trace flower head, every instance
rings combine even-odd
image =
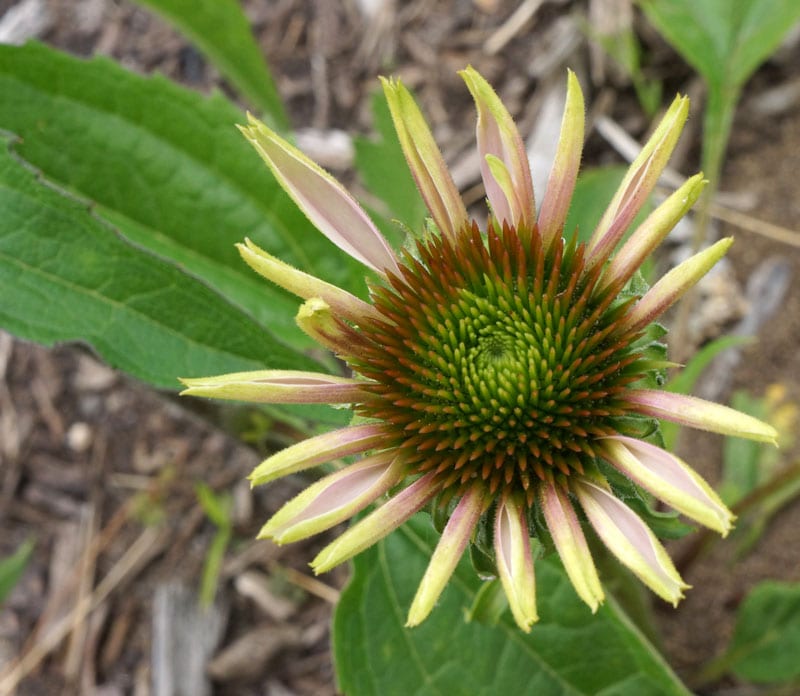
[[[490,527],[495,565],[517,624],[526,631],[537,618],[532,540],[541,518],[577,592],[594,612],[604,597],[579,517],[580,510],[606,546],[658,595],[675,604],[686,587],[650,527],[618,497],[604,472],[615,470],[690,518],[726,534],[734,518],[711,488],[680,459],[649,441],[654,418],[762,441],[775,441],[772,427],[726,407],[653,389],[652,373],[667,364],[651,358],[649,325],[705,274],[726,251],[731,240],[722,240],[676,267],[648,290],[636,276],[639,266],[697,199],[705,183],[701,174],[691,178],[648,217],[612,257],[625,232],[651,192],[674,147],[688,112],[688,99],[678,96],[630,169],[587,244],[564,227],[582,153],[584,105],[577,79],[569,73],[567,101],[556,158],[538,215],[525,148],[510,115],[486,81],[471,67],[461,73],[478,106],[477,138],[490,213],[485,229],[470,218],[413,96],[397,81],[382,83],[404,152],[434,225],[404,250],[395,253],[353,198],[323,170],[253,117],[243,131],[292,198],[322,233],[372,271],[369,303],[284,263],[247,241],[238,246],[245,261],[259,273],[305,300],[296,319],[303,330],[348,363],[352,377],[270,370],[185,380],[187,394],[262,402],[351,404],[357,418],[350,426],[300,442],[268,458],[251,475],[254,486],[345,456],[357,455],[358,461],[314,483],[275,514],[260,534],[283,543],[308,537],[340,523],[387,495],[388,499],[321,551],[311,565],[324,572],[372,545],[430,503],[449,514],[443,533],[410,609],[408,625],[417,625],[429,614],[479,525]]]

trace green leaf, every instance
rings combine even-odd
[[[334,617],[334,654],[340,691],[361,696],[493,696],[506,693],[521,696],[599,694],[622,696],[689,694],[664,662],[611,601],[594,615],[582,604],[554,556],[536,565],[540,620],[527,635],[518,630],[507,612],[497,626],[464,622],[464,612],[472,606],[482,584],[465,557],[432,614],[419,628],[407,629],[403,625],[414,594],[438,538],[426,516],[420,514],[381,543],[356,558],[353,577],[343,593]]]
[[[270,125],[279,130],[288,130],[289,124],[283,105],[261,51],[255,41],[247,18],[237,0],[135,0],[140,4],[153,9],[185,34],[211,61],[228,80],[254,105],[259,108]]]
[[[640,104],[648,116],[654,116],[661,102],[662,84],[654,80],[650,81],[642,70],[641,61],[642,48],[636,34],[630,26],[624,26],[607,33],[603,31],[599,31],[589,22],[585,20],[579,20],[579,27],[603,48],[622,69],[632,81],[635,90]]]
[[[777,48],[782,39],[800,17],[800,4],[795,0],[675,0],[640,0],[647,17],[664,37],[674,46],[686,61],[708,80],[709,84],[716,88],[741,86],[758,66]]]
[[[703,123],[702,167],[711,184],[706,193],[705,201],[712,199],[716,190],[732,126],[734,114],[743,85],[753,72],[778,46],[782,39],[800,17],[800,4],[795,0],[672,0],[639,0],[645,13],[656,28],[705,79],[709,89]],[[705,214],[701,218],[701,230],[706,219]]]
[[[745,599],[739,610],[734,634],[724,660],[734,674],[743,679],[759,683],[777,683],[800,677],[800,662],[797,658],[800,653],[800,583],[789,584],[767,581],[756,586]]]
[[[19,581],[26,567],[34,548],[34,544],[32,540],[27,540],[21,544],[13,554],[0,560],[0,607]]]
[[[86,205],[42,183],[28,167],[17,160],[0,140],[0,282],[0,325],[21,337],[50,345],[57,341],[82,340],[92,345],[109,363],[155,385],[175,389],[178,375],[196,376],[231,371],[258,369],[268,365],[277,368],[314,368],[314,362],[279,342],[248,316],[200,282],[174,266],[125,241],[105,223],[93,217]]]
[[[206,98],[157,76],[146,78],[130,73],[107,59],[79,60],[37,44],[20,47],[0,46],[0,127],[22,137],[13,149],[44,173],[44,177],[97,204],[98,214],[107,218],[130,240],[183,267],[206,282],[294,347],[309,347],[309,340],[293,323],[299,300],[259,277],[244,264],[234,246],[246,236],[285,261],[348,289],[364,293],[364,267],[345,255],[319,233],[291,201],[234,125],[243,118],[237,109],[219,95]]]
[[[195,493],[199,503],[209,520],[216,526],[222,528],[230,528],[232,524],[230,517],[231,500],[227,494],[216,494],[212,488],[202,481],[195,484]]]

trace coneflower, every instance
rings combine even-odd
[[[725,535],[734,517],[708,485],[680,459],[653,443],[642,425],[659,418],[720,433],[773,443],[777,434],[770,426],[724,406],[653,388],[652,374],[666,365],[650,357],[648,327],[715,264],[732,242],[725,238],[676,267],[647,291],[636,274],[641,264],[697,199],[706,183],[700,174],[690,178],[634,231],[612,258],[613,252],[651,192],[674,147],[688,114],[688,99],[678,96],[633,164],[586,245],[564,227],[580,163],[585,107],[577,78],[569,73],[567,100],[556,157],[538,216],[524,144],[509,114],[487,82],[471,67],[461,73],[478,107],[477,139],[490,214],[485,229],[471,220],[422,115],[409,92],[397,81],[382,82],[405,157],[433,220],[405,250],[394,252],[358,204],[331,176],[255,118],[241,128],[287,192],[321,232],[371,271],[370,303],[284,263],[247,241],[238,247],[245,261],[264,277],[304,299],[296,320],[304,331],[349,364],[353,377],[269,370],[185,380],[185,394],[256,402],[351,404],[355,417],[350,426],[305,440],[268,458],[250,475],[254,486],[343,457],[357,455],[356,462],[315,482],[277,512],[259,534],[287,544],[338,525],[388,494],[388,498],[319,553],[311,565],[319,574],[371,546],[429,504],[446,513],[448,519],[408,614],[408,626],[422,622],[432,609],[480,523],[493,529],[494,563],[517,624],[526,632],[537,618],[531,537],[536,535],[535,519],[543,520],[577,593],[594,612],[605,597],[575,508],[579,508],[609,550],[659,596],[675,605],[686,587],[652,530],[616,495],[603,473],[609,465],[678,511]]]

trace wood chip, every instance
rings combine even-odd
[[[195,592],[178,583],[167,583],[156,587],[153,609],[152,673],[153,696],[210,696],[212,692],[210,683],[206,675],[205,665],[217,646],[227,622],[227,608],[220,603],[209,607],[202,607]]]
[[[284,649],[302,645],[301,629],[293,625],[279,626],[270,624],[264,625],[247,632],[217,655],[208,665],[208,675],[216,681],[227,682],[252,679],[264,673],[264,665]]]
[[[0,44],[21,45],[30,39],[42,36],[52,24],[52,19],[44,0],[23,0],[16,5],[9,8],[0,18]]]
[[[523,0],[517,8],[507,20],[485,42],[483,48],[486,53],[490,55],[494,55],[498,53],[519,33],[525,28],[529,21],[531,21],[535,14],[544,3],[544,0]]]
[[[243,596],[251,600],[270,617],[278,621],[283,621],[293,614],[297,609],[297,605],[288,599],[275,594],[269,589],[269,578],[266,574],[256,571],[248,571],[236,578],[234,585],[237,591]]]

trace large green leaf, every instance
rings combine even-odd
[[[782,39],[800,17],[800,3],[795,0],[640,0],[643,9],[656,28],[705,79],[709,88],[703,123],[703,142],[702,167],[711,184],[706,200],[712,197],[717,186],[738,100],[744,84],[753,72],[777,47]]]
[[[314,369],[314,362],[276,340],[246,314],[184,271],[121,238],[108,224],[93,217],[88,206],[48,186],[10,152],[6,141],[0,144],[0,325],[21,337],[46,344],[77,339],[91,344],[109,363],[157,386],[176,388],[178,375],[196,376],[265,367]]]
[[[126,237],[189,270],[297,347],[310,344],[292,321],[299,302],[251,272],[233,246],[246,235],[284,260],[339,285],[363,292],[363,268],[317,232],[284,192],[234,125],[243,116],[219,94],[208,99],[159,77],[146,78],[130,73],[107,59],[82,61],[34,43],[21,47],[0,46],[0,127],[22,137],[13,149],[43,172],[45,177],[98,204],[98,214],[107,217]]]
[[[748,595],[739,610],[735,631],[727,653],[723,660],[737,676],[750,681],[762,683],[777,683],[800,677],[800,662],[797,658],[800,653],[800,583],[789,584],[768,581],[760,584]]]
[[[287,130],[289,123],[271,75],[260,50],[253,37],[249,23],[237,0],[135,0],[140,4],[151,8],[173,23],[202,50],[230,82],[237,87],[248,100],[262,111],[264,116],[274,127]]]
[[[472,605],[481,583],[465,558],[431,616],[419,628],[404,629],[406,614],[437,539],[429,519],[420,514],[384,541],[356,558],[354,576],[342,595],[334,619],[334,653],[341,692],[361,696],[493,696],[500,694],[539,696],[579,695],[632,696],[688,693],[660,657],[620,611],[610,602],[593,615],[579,599],[555,558],[537,563],[537,593],[541,619],[527,635],[521,632],[506,613],[496,626],[464,622],[465,611]]]

